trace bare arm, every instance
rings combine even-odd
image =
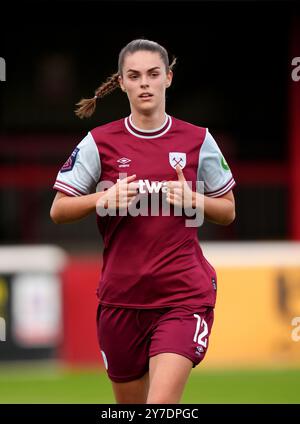
[[[69,196],[61,192],[57,192],[51,207],[50,214],[51,218],[55,224],[66,223],[70,223],[80,219],[86,216],[92,212],[96,210],[96,205],[97,201],[105,192],[100,192],[81,196],[77,197]]]
[[[204,195],[204,216],[207,220],[213,223],[223,225],[228,225],[234,221],[235,217],[235,202],[232,190],[231,190],[222,196],[215,198]],[[203,195],[197,192],[193,192],[193,208],[197,203],[197,199],[199,202],[199,196],[203,196]]]

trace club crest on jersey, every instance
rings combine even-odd
[[[61,169],[60,172],[66,172],[72,170],[73,167],[76,161],[77,156],[80,149],[77,147],[76,147],[68,159],[64,164]]]
[[[169,162],[171,166],[175,169],[178,164],[181,168],[182,169],[185,167],[186,163],[186,153],[178,152],[169,152]]]

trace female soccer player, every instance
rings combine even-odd
[[[97,211],[98,226],[104,242],[103,265],[98,291],[97,329],[100,348],[117,403],[179,403],[191,369],[202,361],[206,353],[212,325],[216,294],[216,272],[203,255],[197,238],[197,226],[186,225],[187,210],[202,211],[206,219],[217,224],[228,225],[235,219],[235,208],[232,190],[235,182],[225,159],[208,129],[190,124],[165,113],[165,92],[172,82],[174,60],[170,66],[167,50],[156,42],[141,39],[130,42],[120,52],[117,72],[97,89],[94,98],[80,100],[76,113],[80,118],[89,117],[93,113],[98,99],[119,87],[127,94],[131,111],[130,116],[92,129],[77,146],[58,174],[54,187],[58,191],[50,211],[54,223],[69,223]],[[169,207],[169,213],[164,214],[161,202],[155,214],[149,205],[142,208],[138,214],[129,212],[152,196]],[[196,188],[196,181],[204,181],[204,194]],[[109,186],[95,192],[96,185],[105,182]],[[175,208],[182,208],[183,214],[175,213]]]

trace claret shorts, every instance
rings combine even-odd
[[[99,344],[103,359],[109,378],[115,382],[128,382],[142,377],[149,369],[149,358],[160,353],[169,352],[183,355],[192,361],[194,367],[202,361],[208,348],[209,338],[214,318],[214,309],[210,307],[177,306],[158,309],[136,309],[105,306],[99,304],[97,312],[97,328]]]

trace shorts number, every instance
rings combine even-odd
[[[208,326],[205,320],[201,318],[198,314],[194,314],[194,316],[197,320],[196,328],[193,341],[196,342],[206,348],[207,346],[207,337],[206,337],[208,333]],[[200,328],[203,327],[203,331],[199,334]]]

